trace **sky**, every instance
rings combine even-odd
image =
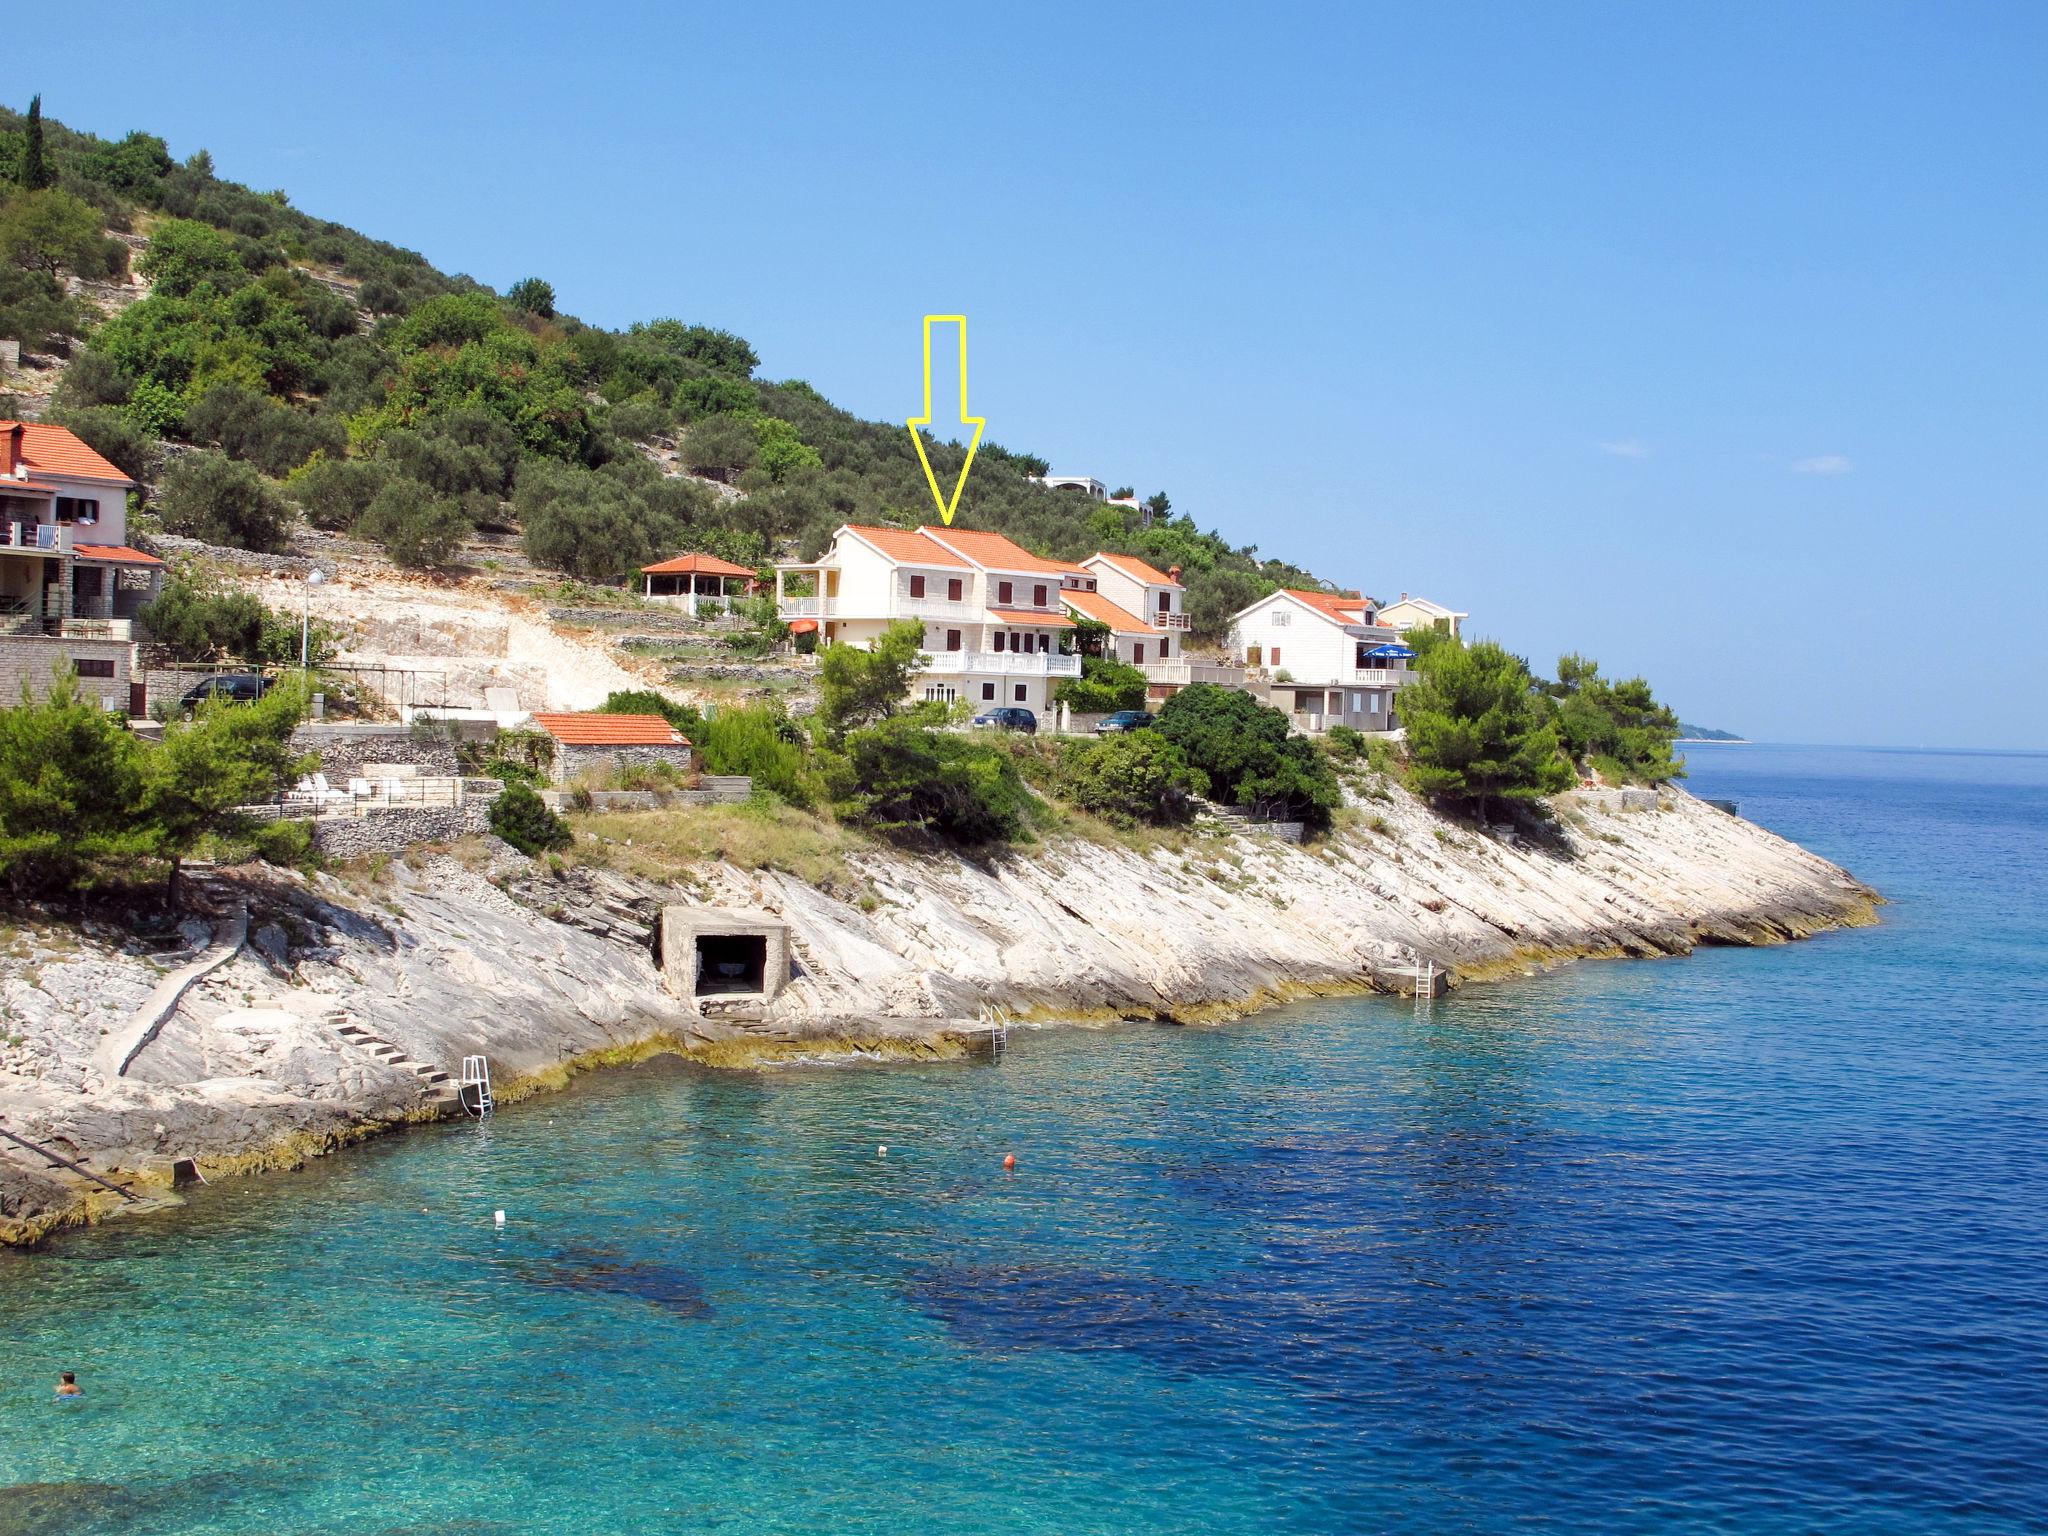
[[[137,126],[213,156],[219,171],[494,285],[541,274],[564,310],[609,327],[668,314],[747,336],[770,378],[800,377],[862,416],[901,420],[918,406],[922,315],[968,316],[972,405],[992,440],[1143,494],[1162,489],[1201,525],[1388,601],[1406,590],[1450,604],[1544,670],[1569,649],[1650,681],[1689,720],[1778,741],[2048,749],[2048,533],[2048,7],[2033,4],[1030,6],[281,6],[226,0],[200,12],[149,5],[35,6],[12,18],[0,98],[112,138]]]

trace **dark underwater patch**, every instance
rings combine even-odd
[[[677,1316],[693,1318],[709,1317],[713,1310],[695,1273],[674,1264],[598,1250],[568,1249],[539,1262],[517,1264],[517,1272],[529,1283],[545,1288],[616,1296],[644,1302]]]

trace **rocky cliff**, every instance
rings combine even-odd
[[[413,856],[356,879],[222,872],[203,885],[215,918],[151,944],[115,924],[18,924],[0,938],[0,1124],[155,1200],[168,1197],[175,1170],[211,1177],[292,1163],[393,1125],[450,1112],[444,1079],[469,1054],[487,1054],[503,1100],[587,1065],[670,1049],[722,1066],[841,1054],[944,1055],[970,1048],[984,1003],[1038,1023],[1158,1016],[1200,1023],[1309,993],[1401,987],[1418,958],[1467,982],[1573,957],[1680,953],[1701,942],[1770,943],[1871,919],[1876,896],[1840,869],[1757,827],[1677,792],[1630,798],[1598,791],[1562,797],[1555,827],[1535,839],[1451,824],[1397,789],[1361,804],[1349,830],[1308,849],[1221,829],[1149,850],[1064,839],[988,862],[874,850],[854,856],[864,889],[851,901],[779,872],[712,864],[676,871],[669,887],[574,867],[553,874],[487,840]],[[792,925],[793,977],[771,1004],[712,1018],[665,992],[648,941],[659,906],[675,900],[774,912]],[[0,1150],[0,1238],[18,1243],[129,1203],[12,1145]],[[223,962],[223,935],[248,938]]]

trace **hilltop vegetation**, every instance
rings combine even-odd
[[[439,272],[420,255],[297,210],[283,191],[262,192],[219,178],[205,150],[176,160],[163,139],[137,131],[115,141],[0,111],[0,234],[8,273],[0,285],[0,334],[70,360],[53,414],[139,479],[154,481],[163,443],[190,445],[186,506],[166,505],[170,526],[269,548],[285,537],[278,509],[379,542],[402,565],[446,565],[476,526],[520,531],[531,558],[588,582],[619,582],[643,563],[689,547],[756,564],[785,549],[814,555],[843,521],[917,524],[931,512],[922,469],[902,426],[859,419],[799,380],[765,381],[747,341],[716,327],[662,317],[610,332],[562,314],[547,280],[529,276],[497,294],[468,276]],[[1030,483],[1045,460],[984,442],[960,507],[962,525],[999,530],[1042,553],[1071,559],[1104,547],[1183,567],[1197,631],[1219,634],[1229,614],[1279,584],[1317,585],[1309,572],[1228,543],[1181,514],[1141,530],[1125,511]],[[150,295],[107,319],[65,292],[64,277],[103,280],[126,272],[130,246],[104,231],[140,239],[133,269],[152,283]],[[932,441],[927,450],[942,479],[964,462],[960,445]],[[228,517],[199,504],[219,496],[242,510]],[[657,449],[689,473],[665,473]]]

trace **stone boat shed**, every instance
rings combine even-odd
[[[537,713],[532,717],[535,726],[551,738],[553,745],[551,780],[563,785],[586,771],[609,769],[615,771],[629,763],[669,763],[682,772],[690,770],[693,760],[691,742],[659,715],[582,712],[574,713]]]
[[[674,996],[707,1012],[723,1011],[726,1005],[761,1005],[774,1001],[790,977],[791,957],[790,924],[771,914],[710,907],[671,905],[663,907],[659,932],[659,959],[666,987]]]

